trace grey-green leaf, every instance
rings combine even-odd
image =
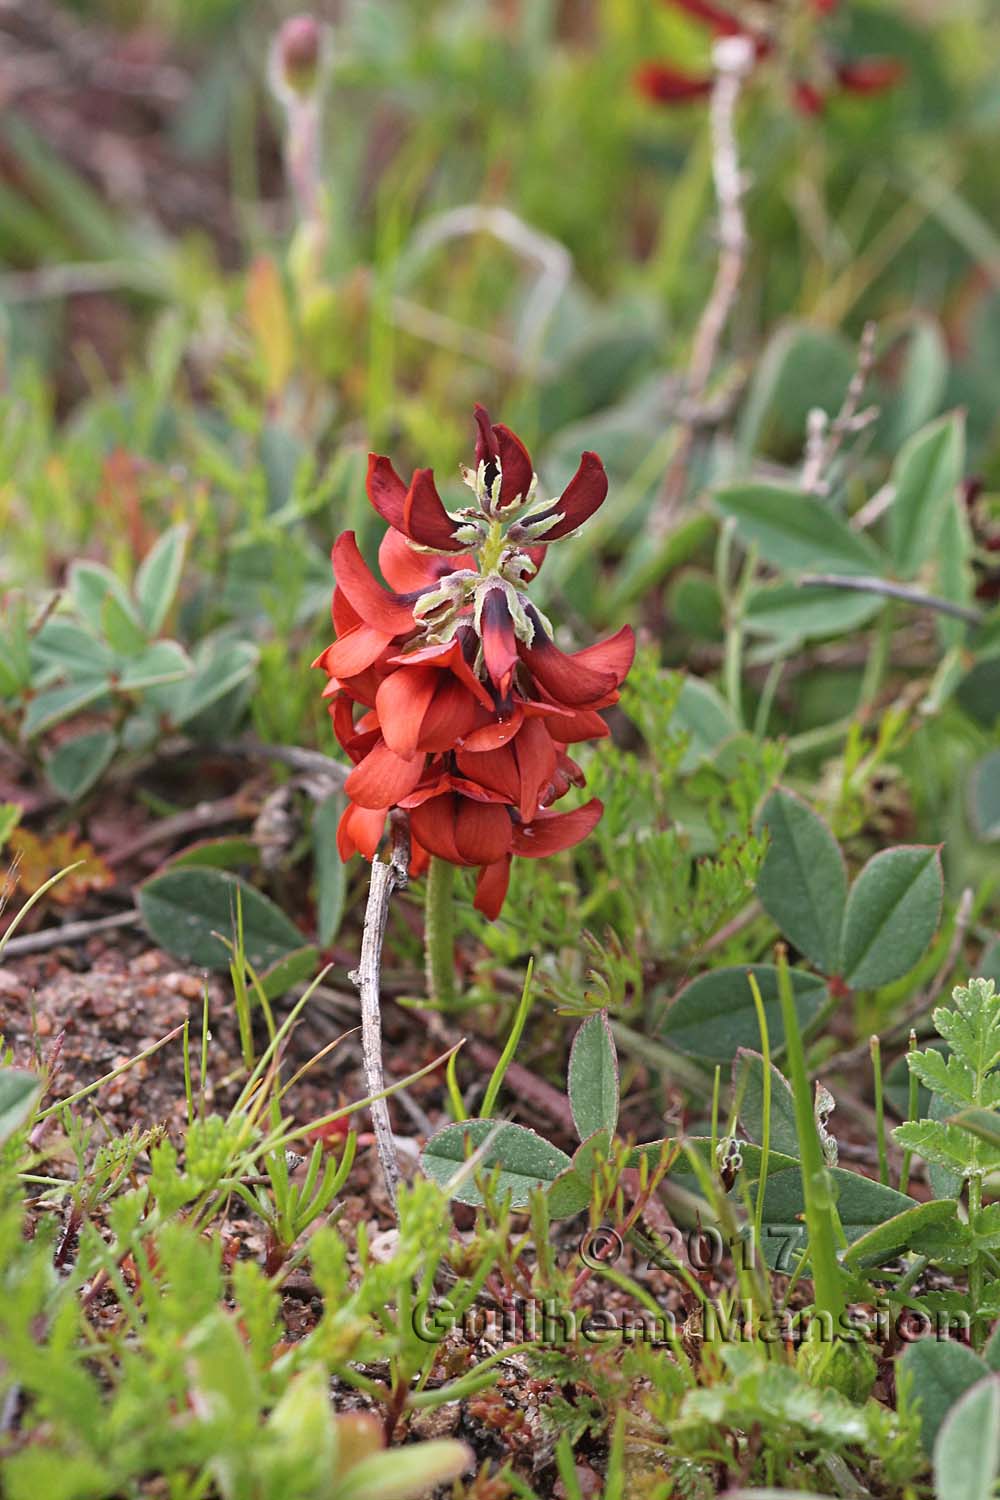
[[[890,550],[898,572],[904,578],[912,577],[936,549],[946,514],[962,475],[964,463],[964,423],[960,414],[954,413],[934,422],[912,436],[900,452],[894,464],[890,481],[895,487],[895,496],[887,518]]]
[[[734,1098],[738,1101],[738,1119],[750,1140],[762,1146],[764,1130],[764,1060],[760,1053],[746,1049],[740,1049],[734,1062],[733,1073]],[[789,1083],[772,1062],[770,1066],[771,1083],[769,1148],[773,1152],[780,1152],[797,1159],[799,1155],[799,1148],[793,1096]]]
[[[943,881],[939,849],[934,846],[899,846],[881,851],[868,861],[851,887],[843,922],[840,967],[845,981],[855,989],[884,985],[910,971],[923,955],[937,930],[943,897]]]
[[[29,1120],[42,1091],[42,1081],[36,1074],[11,1067],[0,1067],[0,1146]]]
[[[933,1452],[938,1432],[949,1410],[965,1392],[990,1373],[989,1365],[969,1348],[954,1341],[926,1338],[911,1344],[905,1349],[900,1362],[900,1369],[912,1382],[912,1393],[919,1401],[919,1416],[922,1446],[929,1457]]]
[[[790,1271],[808,1243],[804,1220],[805,1206],[800,1168],[769,1174],[765,1189],[762,1220],[763,1242],[761,1248],[768,1265],[779,1270]],[[847,1240],[850,1245],[872,1229],[915,1206],[912,1199],[867,1177],[838,1168],[827,1168],[827,1172],[836,1196],[836,1209]],[[756,1199],[755,1187],[750,1194]]]
[[[617,1054],[606,1010],[588,1018],[578,1030],[571,1049],[568,1071],[568,1093],[575,1126],[582,1142],[601,1130],[613,1137],[617,1125],[619,1106],[619,1078]]]
[[[338,791],[330,794],[315,807],[312,832],[317,891],[317,934],[320,945],[325,948],[335,940],[343,915],[347,883],[347,869],[340,857],[336,842],[337,828],[346,803],[343,793]]]
[[[45,770],[47,778],[55,791],[67,801],[73,801],[81,797],[94,786],[113,759],[118,743],[117,737],[111,730],[97,730],[76,736],[60,744],[46,763]]]
[[[241,907],[246,957],[259,974],[303,946],[302,934],[275,904],[238,876],[208,868],[173,868],[150,878],[138,890],[138,903],[143,920],[154,941],[174,956],[210,969],[225,970],[230,963],[230,950],[216,933],[234,942],[237,928],[237,903]]]
[[[769,846],[757,879],[757,896],[784,936],[826,975],[834,973],[837,965],[842,922],[847,899],[847,871],[838,843],[824,821],[799,797],[779,786],[767,797],[758,816],[758,823],[769,831]]]
[[[940,1429],[934,1447],[933,1462],[936,1500],[991,1500],[1000,1470],[1000,1377],[990,1374],[965,1393],[951,1409]]]
[[[970,820],[978,838],[986,842],[1000,841],[1000,750],[994,750],[980,759],[973,768],[969,783],[968,805]]]
[[[723,515],[735,518],[738,533],[745,544],[754,543],[759,549],[762,561],[773,567],[796,571],[813,569],[844,574],[882,573],[886,562],[877,548],[863,534],[851,530],[842,519],[812,496],[794,489],[762,484],[747,484],[721,490],[714,497],[715,506]]]
[[[844,1255],[844,1263],[851,1267],[861,1269],[879,1266],[910,1250],[914,1250],[928,1239],[930,1233],[938,1233],[945,1225],[955,1226],[957,1207],[953,1200],[922,1202],[904,1210],[857,1238]]]
[[[429,1139],[421,1156],[421,1165],[426,1174],[446,1189],[463,1167],[468,1157],[488,1140],[488,1145],[474,1173],[490,1179],[498,1167],[497,1192],[502,1199],[509,1192],[513,1208],[527,1205],[533,1189],[549,1186],[572,1165],[570,1158],[530,1129],[512,1122],[498,1122],[492,1119],[480,1119],[446,1125]],[[457,1201],[476,1206],[482,1205],[483,1198],[472,1176],[467,1176],[451,1194]]]
[[[177,591],[183,565],[188,533],[187,525],[181,524],[171,528],[163,534],[145,558],[136,575],[135,594],[141,616],[150,634],[157,634],[163,626]]]
[[[753,1049],[760,1043],[756,1010],[747,975],[753,973],[759,985],[769,1032],[772,1055],[778,1055],[784,1048],[784,1033],[778,996],[777,971],[773,965],[759,964],[714,969],[698,977],[679,992],[658,1032],[675,1049],[710,1063],[730,1063],[741,1048]],[[828,994],[824,981],[802,970],[791,970],[796,1012],[802,1029],[807,1031],[821,1010]]]

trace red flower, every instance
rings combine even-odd
[[[789,85],[793,103],[802,114],[816,115],[822,112],[829,94],[837,90],[863,95],[879,93],[895,86],[904,74],[905,66],[899,59],[879,57],[844,58],[822,46],[815,60],[814,76],[793,75]],[[707,26],[715,37],[746,36],[753,42],[758,61],[780,50],[781,35],[777,18],[771,26],[743,22],[730,8],[713,0],[665,0]],[[637,69],[634,80],[637,89],[649,99],[670,106],[686,103],[706,96],[711,92],[713,80],[710,74],[695,75],[684,72],[667,63],[650,62]],[[811,0],[811,8],[818,18],[830,15],[839,7],[840,0]]]
[[[391,807],[407,809],[416,871],[433,855],[454,864],[480,867],[475,905],[494,918],[503,906],[512,856],[540,857],[571,847],[589,834],[603,811],[597,799],[564,814],[549,809],[584,777],[563,746],[608,733],[598,711],[613,704],[633,659],[634,639],[628,626],[610,639],[568,656],[554,644],[550,626],[523,593],[550,543],[571,533],[597,510],[607,494],[607,478],[597,454],[584,453],[577,472],[558,500],[536,498],[537,482],[528,452],[517,436],[476,406],[476,468],[464,472],[477,503],[451,515],[440,499],[430,470],[417,470],[408,487],[385,457],[370,456],[368,498],[389,526],[378,553],[386,588],[368,570],[352,532],[341,535],[333,547],[335,640],[314,663],[327,672],[331,716],[337,740],[355,765],[344,786],[350,801],[337,832],[340,857],[375,857]]]

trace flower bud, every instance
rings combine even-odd
[[[318,74],[323,44],[323,32],[320,23],[311,15],[301,14],[290,18],[281,27],[274,42],[274,71],[277,84],[297,95],[304,96],[313,92]]]

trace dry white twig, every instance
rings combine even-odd
[[[873,405],[861,412],[859,406],[874,363],[877,325],[871,321],[864,326],[859,346],[857,363],[838,413],[831,423],[828,414],[819,407],[809,412],[806,451],[800,484],[804,492],[821,496],[829,492],[829,484],[825,476],[845,439],[862,431],[876,420],[880,410]]]
[[[357,987],[360,995],[362,1044],[366,1089],[370,1096],[382,1094],[385,1088],[382,1058],[380,1001],[381,958],[391,896],[394,890],[407,885],[410,845],[408,821],[404,812],[396,810],[391,816],[393,846],[390,860],[385,862],[376,858],[373,862],[364,926],[359,967],[348,976]],[[377,1098],[370,1107],[376,1143],[389,1200],[395,1211],[399,1178],[398,1158],[386,1098]]]
[[[710,126],[713,178],[718,210],[719,258],[713,287],[696,329],[686,381],[685,406],[688,411],[701,405],[712,373],[720,341],[737,296],[743,274],[748,242],[743,206],[744,181],[740,168],[734,119],[742,86],[754,63],[753,43],[745,36],[725,36],[716,41],[713,51],[715,76],[710,105]],[[660,507],[653,520],[655,531],[661,535],[668,529],[674,510],[681,497],[694,436],[694,425],[689,416],[683,420],[674,456],[665,477]]]

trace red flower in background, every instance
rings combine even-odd
[[[354,764],[345,786],[349,801],[338,831],[340,857],[375,857],[391,807],[407,809],[412,837],[412,868],[419,872],[432,854],[456,865],[480,867],[475,906],[493,918],[503,906],[512,856],[539,857],[574,846],[594,828],[603,810],[597,798],[570,812],[554,812],[551,805],[584,779],[566,746],[608,734],[599,711],[613,704],[633,659],[634,637],[628,626],[606,641],[568,655],[554,644],[551,627],[523,592],[542,564],[547,545],[570,534],[597,510],[608,492],[604,468],[595,453],[583,454],[577,472],[558,500],[539,498],[530,456],[517,436],[476,406],[476,468],[464,472],[477,503],[451,515],[438,496],[431,469],[416,470],[408,486],[385,457],[370,455],[367,487],[370,501],[389,526],[378,551],[386,588],[371,574],[350,531],[333,545],[335,642],[313,664],[326,670],[333,731]]]
[[[820,114],[829,95],[837,90],[862,95],[880,93],[898,84],[905,70],[904,64],[896,58],[875,56],[847,59],[823,46],[814,60],[813,76],[805,77],[792,68],[791,97],[802,114]],[[761,16],[749,22],[738,17],[734,10],[713,0],[664,0],[708,26],[715,36],[746,36],[753,44],[757,60],[776,54],[781,46],[777,21],[769,24],[764,13],[772,0],[756,0]],[[712,74],[691,74],[667,63],[653,62],[643,65],[635,75],[636,86],[649,100],[668,105],[680,104],[708,96],[713,86]],[[807,0],[816,17],[830,15],[840,6],[840,0]]]

